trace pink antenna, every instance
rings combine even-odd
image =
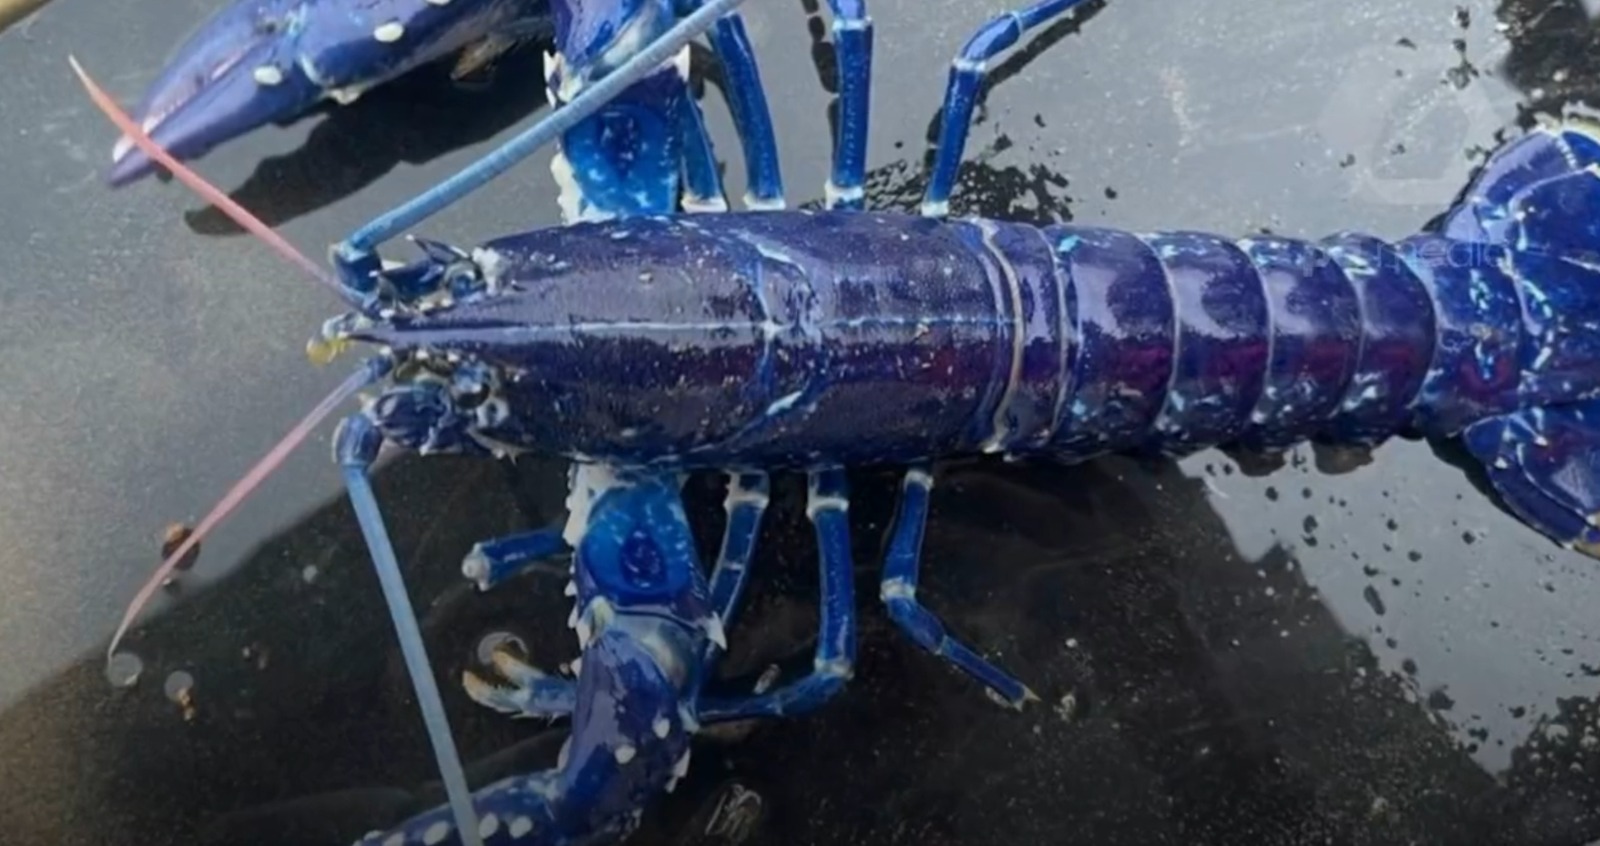
[[[222,191],[179,162],[146,134],[85,71],[74,56],[68,56],[69,63],[97,107],[144,153],[160,163],[205,200],[220,208],[228,217],[316,279],[344,296],[340,284],[319,265],[308,258],[269,226],[234,201]]]
[[[110,658],[138,615],[147,605],[161,585],[205,536],[264,482],[334,409],[371,381],[371,372],[364,369],[353,374],[323,400],[239,480],[230,489],[188,536],[167,558],[142,588],[124,614],[107,650]],[[97,107],[141,150],[168,169],[202,198],[214,204],[232,219],[316,279],[337,291],[341,291],[339,284],[321,268],[296,249],[270,227],[235,202],[224,193],[175,159],[148,136],[88,75],[74,57],[68,56],[71,66]]]
[[[108,658],[114,655],[117,647],[137,616],[148,604],[157,590],[180,564],[191,549],[265,481],[333,410],[371,381],[371,373],[365,368],[354,373],[323,400],[231,488],[189,535],[167,558],[141,589],[124,614],[107,650]]]

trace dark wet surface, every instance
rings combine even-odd
[[[1216,453],[1157,468],[1113,459],[1074,469],[966,464],[941,474],[926,546],[924,597],[959,631],[1039,690],[1043,706],[1014,716],[892,631],[870,596],[895,479],[875,472],[855,478],[863,654],[848,694],[816,715],[701,744],[690,779],[660,806],[639,843],[699,843],[709,809],[731,783],[760,795],[767,818],[748,843],[1582,844],[1600,838],[1599,578],[1593,561],[1558,550],[1501,512],[1426,444],[1395,442],[1349,473],[1325,473],[1310,455],[1263,477]],[[71,79],[68,51],[124,101],[132,99],[210,0],[112,4],[62,0],[3,40],[7,268],[0,286],[0,539],[0,844],[340,844],[439,798],[428,749],[375,581],[321,438],[210,540],[181,592],[128,641],[144,668],[135,688],[113,690],[100,655],[121,609],[153,566],[167,524],[193,519],[346,371],[310,367],[300,348],[334,303],[173,184],[107,192],[94,179],[114,136]],[[974,135],[957,209],[1032,219],[1316,235],[1350,226],[1398,238],[1444,209],[1484,150],[1539,110],[1600,97],[1597,31],[1582,3],[1282,2],[1119,3],[1035,39],[1030,62],[1008,62]],[[457,574],[473,541],[561,515],[561,467],[403,458],[377,481],[473,779],[550,764],[563,729],[506,719],[470,704],[455,683],[483,635],[511,631],[548,667],[572,656],[558,580],[540,574],[479,597]],[[326,120],[263,132],[207,158],[201,169],[312,252],[470,160],[542,108],[530,51],[470,92],[419,79]],[[998,0],[879,0],[871,194],[874,205],[910,204],[947,59]],[[826,172],[830,58],[803,0],[758,0],[748,16],[775,105],[791,201],[815,199]],[[732,637],[744,671],[809,660],[815,563],[797,487],[788,479],[769,513],[756,592]],[[467,242],[557,220],[546,158],[539,158],[427,226],[427,235]],[[718,491],[701,485],[691,510],[708,545],[721,527]],[[714,85],[707,98],[725,150],[733,138]],[[175,671],[193,678],[186,706],[162,690]]]

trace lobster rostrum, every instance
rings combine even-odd
[[[1493,153],[1456,205],[1426,231],[1393,243],[1350,231],[1313,241],[1271,236],[1235,239],[1184,230],[1147,233],[945,216],[985,64],[1032,28],[1069,12],[1076,0],[1047,0],[985,23],[952,64],[940,140],[919,216],[860,210],[864,163],[851,132],[864,138],[871,27],[860,4],[836,3],[835,37],[859,32],[855,85],[840,92],[842,119],[823,210],[680,215],[667,208],[636,212],[594,194],[599,213],[568,226],[509,235],[469,249],[420,240],[421,260],[385,269],[370,246],[457,198],[511,157],[501,152],[337,247],[338,290],[352,310],[327,322],[312,344],[323,355],[363,343],[377,352],[291,435],[288,445],[359,387],[381,384],[380,395],[342,423],[334,450],[386,588],[452,800],[363,843],[577,843],[626,835],[649,800],[682,773],[691,734],[713,721],[803,714],[843,689],[856,657],[845,466],[880,463],[906,466],[901,505],[887,542],[879,594],[893,620],[921,646],[973,677],[999,702],[1019,707],[1034,696],[1024,684],[955,638],[917,598],[920,546],[937,459],[982,453],[1072,462],[1115,451],[1176,456],[1217,445],[1278,452],[1304,440],[1371,446],[1402,433],[1462,439],[1511,513],[1562,545],[1600,556],[1600,228],[1600,128],[1577,120],[1544,125]],[[384,443],[425,453],[558,454],[573,461],[567,525],[479,543],[463,568],[485,588],[554,551],[573,549],[574,618],[583,651],[576,680],[547,676],[505,655],[495,659],[510,688],[469,680],[472,696],[508,713],[572,717],[573,734],[558,770],[487,785],[467,799],[394,565],[394,555],[365,475]],[[739,606],[773,471],[807,473],[823,592],[813,672],[763,693],[725,699],[701,691]],[[583,120],[580,106],[619,94],[660,68],[686,24],[728,11],[709,1],[655,42],[622,44],[623,58],[510,148],[519,156]],[[709,579],[702,578],[679,497],[681,475],[702,469],[728,473],[728,527]]]

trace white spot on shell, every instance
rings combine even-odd
[[[277,67],[270,65],[257,66],[253,72],[253,77],[254,81],[263,86],[276,86],[283,82],[283,74]]]
[[[391,21],[376,28],[373,32],[373,37],[378,41],[382,43],[393,43],[399,40],[404,34],[404,27],[398,22]]]
[[[479,826],[479,837],[485,839],[492,837],[498,831],[499,825],[498,817],[494,813],[489,813],[480,819]]]
[[[404,846],[405,840],[405,835],[401,832],[396,832],[385,839],[383,846]]]
[[[632,745],[621,745],[615,751],[614,755],[618,764],[626,764],[632,760],[637,755],[637,751]]]
[[[525,817],[518,817],[512,821],[509,827],[509,832],[512,838],[520,838],[525,836],[533,830],[533,823],[531,818]]]
[[[665,739],[670,732],[671,726],[670,721],[665,717],[658,717],[653,724],[653,732],[658,739]]]
[[[433,846],[443,842],[450,832],[450,823],[441,821],[435,823],[426,830],[423,835],[422,842],[427,846]]]

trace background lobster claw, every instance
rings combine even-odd
[[[286,124],[301,117],[326,98],[345,105],[373,87],[461,49],[493,39],[509,45],[521,34],[537,31],[547,13],[543,0],[239,0],[219,12],[183,44],[147,91],[133,115],[153,139],[181,161],[197,158],[217,146],[270,123]],[[115,187],[129,184],[153,173],[153,163],[124,136],[115,146],[106,180]]]

